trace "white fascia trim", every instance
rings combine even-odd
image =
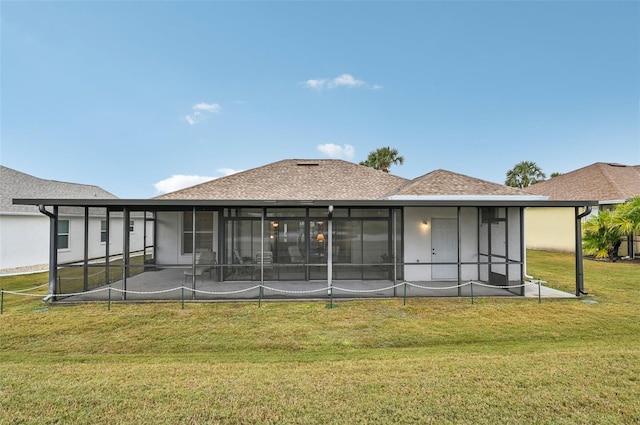
[[[619,199],[617,200],[604,200],[598,201],[598,204],[601,205],[613,205],[622,204],[628,201],[625,199]]]

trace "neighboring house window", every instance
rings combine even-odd
[[[214,217],[212,212],[196,212],[195,240],[196,252],[203,250],[211,250],[213,246],[213,227]],[[183,253],[188,254],[192,253],[193,249],[194,232],[193,227],[193,215],[189,212],[185,212],[183,215]]]
[[[58,224],[57,243],[58,249],[69,249],[69,220],[58,220]]]
[[[100,241],[104,243],[107,239],[107,227],[106,220],[102,220],[101,223],[101,236]],[[134,222],[132,219],[129,223],[129,232],[134,232]]]

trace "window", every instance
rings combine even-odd
[[[213,246],[213,232],[214,214],[211,212],[201,211],[203,212],[196,212],[195,237],[196,252],[203,250],[212,250]],[[189,254],[193,252],[194,231],[193,228],[193,216],[191,212],[185,212],[183,215],[183,254]]]
[[[107,239],[107,224],[106,220],[102,220],[101,223],[100,241],[104,243],[106,243]]]
[[[58,222],[57,241],[57,245],[58,249],[69,249],[69,220],[59,220]]]

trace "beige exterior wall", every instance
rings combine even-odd
[[[526,248],[531,249],[571,252],[575,251],[575,208],[527,208],[525,211],[525,228]]]
[[[575,208],[527,208],[525,211],[525,228],[526,248],[533,249],[567,252],[575,252]],[[626,237],[625,238],[619,249],[618,254],[622,257],[629,256],[629,248]],[[640,235],[634,235],[634,251],[636,259],[640,251]],[[594,214],[598,214],[598,207],[593,207],[593,211],[587,218],[583,218],[583,223]]]

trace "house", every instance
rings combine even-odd
[[[96,186],[43,179],[0,165],[0,274],[47,270],[50,256],[50,219],[39,211],[38,205],[20,205],[11,203],[13,198],[32,198],[49,199],[53,198],[80,199],[99,199],[110,200],[117,199],[114,195]],[[86,245],[88,258],[102,257],[104,253],[106,227],[104,217],[97,215],[91,210],[85,223],[84,207],[61,207],[57,214],[57,259],[60,264],[67,264],[75,262],[83,258]],[[142,219],[133,217],[129,225],[136,250],[142,247]],[[122,245],[121,238],[113,232],[112,243],[116,253]],[[112,228],[122,227],[121,217],[113,219]],[[85,244],[85,232],[88,238]]]
[[[130,263],[127,233],[123,241],[124,263],[119,275],[118,290],[127,291],[146,278],[147,288],[165,294],[186,284],[192,298],[242,297],[247,290],[247,297],[324,296],[328,293],[345,296],[395,296],[399,283],[409,282],[412,296],[427,295],[435,287],[449,288],[445,295],[468,295],[470,282],[475,282],[493,293],[522,294],[526,271],[524,212],[527,207],[583,207],[593,205],[590,201],[549,201],[546,197],[444,170],[437,170],[411,180],[341,160],[306,160],[290,159],[273,163],[150,199],[129,200],[111,199],[14,199],[20,205],[45,205],[50,208],[77,207],[98,211],[103,217],[121,213],[125,221],[133,213],[142,214],[152,225],[152,246],[145,254],[145,268]],[[103,264],[84,261],[85,275],[98,274],[111,268],[108,258]],[[51,296],[62,296],[79,288],[62,287],[53,280],[50,284]],[[582,290],[581,270],[576,270],[576,293]],[[105,271],[103,285],[111,281]],[[54,223],[57,216],[48,210]]]
[[[600,210],[609,210],[635,196],[640,196],[640,165],[634,166],[610,163],[598,162],[571,172],[550,179],[536,184],[526,189],[528,193],[548,196],[551,201],[569,201],[583,199],[590,199],[599,201],[592,210],[591,214],[596,214]],[[571,252],[575,252],[575,229],[572,225],[574,214],[573,209],[561,208],[535,208],[526,213],[527,241],[527,248]],[[640,251],[640,235],[636,235],[629,238],[626,244],[622,244],[619,251],[620,255],[624,256],[628,255],[632,257]]]

